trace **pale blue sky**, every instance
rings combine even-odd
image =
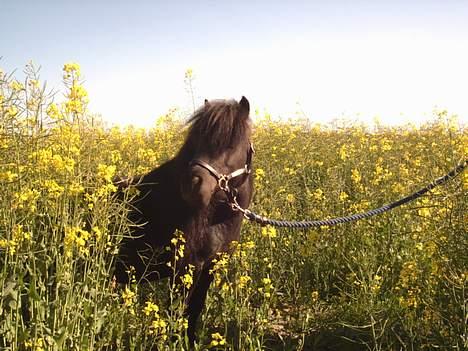
[[[42,76],[52,87],[59,84],[63,62],[74,61],[80,63],[90,97],[92,111],[101,113],[106,120],[117,123],[132,123],[144,126],[151,125],[156,117],[175,105],[186,111],[191,103],[184,86],[184,72],[189,67],[194,69],[197,102],[207,98],[239,98],[246,95],[253,106],[284,117],[294,117],[299,108],[314,121],[326,121],[343,116],[370,121],[377,115],[386,123],[426,120],[436,106],[459,114],[463,121],[468,121],[468,1],[243,1],[104,1],[0,0],[0,67],[8,71],[21,68],[31,59],[42,67]]]

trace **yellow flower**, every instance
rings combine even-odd
[[[373,280],[370,285],[370,289],[372,293],[376,294],[380,291],[381,285],[381,283],[382,277],[376,274],[373,279]]]
[[[268,277],[264,278],[262,278],[262,280],[263,286],[257,289],[261,294],[262,292],[265,298],[270,298],[271,296],[271,292],[273,288],[273,286],[270,278]]]
[[[339,197],[340,201],[344,202],[345,201],[349,198],[349,195],[345,192],[343,191],[341,192]]]
[[[341,160],[346,160],[347,156],[348,158],[348,152],[347,154],[348,149],[346,145],[342,145],[340,148],[339,153]]]
[[[32,233],[30,232],[24,231],[23,226],[23,225],[18,224],[14,226],[13,231],[13,240],[20,243],[24,241],[28,241],[31,240],[32,236]]]
[[[157,314],[159,312],[159,308],[157,305],[150,301],[145,302],[145,306],[146,305],[143,309],[143,313],[147,316],[154,313],[155,314]]]
[[[44,345],[45,347],[43,338],[39,338],[37,339],[32,339],[25,342],[24,345],[27,349],[35,351],[43,351],[45,350]]]
[[[381,147],[382,151],[390,151],[392,148],[391,141],[387,139],[385,139],[385,138],[381,140]]]
[[[9,107],[8,108],[6,111],[7,115],[11,117],[15,117],[18,113],[18,110],[16,106],[13,105]]]
[[[14,173],[10,171],[8,171],[0,173],[0,182],[4,181],[5,182],[11,182],[15,181],[18,177],[18,174]]]
[[[83,113],[85,109],[83,104],[81,101],[75,100],[68,100],[65,104],[65,108],[68,113],[74,113],[79,114]]]
[[[258,167],[255,171],[255,180],[262,180],[265,176],[265,171],[263,169],[259,168]]]
[[[355,183],[359,183],[361,180],[361,176],[359,170],[355,169],[354,169],[350,172],[352,172],[351,178]]]
[[[314,193],[313,192],[313,196],[317,201],[321,201],[325,198],[323,190],[319,189],[316,189]]]
[[[295,198],[294,194],[289,194],[291,193],[287,194],[286,198],[287,202],[292,203],[295,201]]]
[[[14,194],[13,209],[23,209],[33,213],[35,212],[37,208],[36,206],[36,202],[40,195],[39,191],[35,189],[26,189],[21,193],[16,193]]]
[[[185,73],[185,79],[189,79],[189,80],[193,78],[193,70],[192,68],[188,68]]]
[[[81,184],[74,182],[72,182],[69,186],[68,190],[71,196],[72,195],[78,195],[83,193],[85,189],[84,188]]]
[[[219,333],[215,333],[211,334],[211,340],[210,347],[213,347],[222,346],[226,344],[226,341],[224,337]]]
[[[88,242],[91,238],[91,234],[87,231],[75,226],[70,227],[65,228],[64,246],[66,257],[72,257],[74,249],[77,249],[80,254],[84,256],[89,255],[89,251]]]
[[[167,324],[164,320],[157,317],[157,319],[153,320],[150,326],[150,334],[164,334],[166,331]],[[166,335],[165,334],[162,338],[165,340],[166,339]]]
[[[76,76],[74,77],[79,77],[81,74],[80,69],[80,65],[77,63],[73,62],[69,62],[69,63],[64,64],[63,71],[68,75],[73,74]]]
[[[55,103],[51,103],[48,107],[46,111],[47,115],[51,118],[55,120],[58,120],[62,118],[62,115],[58,107]]]
[[[189,263],[188,271],[187,273],[182,276],[181,275],[181,280],[185,287],[188,289],[193,285],[193,276],[194,266],[190,264]]]
[[[12,80],[9,85],[12,90],[17,92],[23,90],[24,88],[23,84],[17,81],[18,80]]]
[[[99,178],[104,179],[107,183],[111,183],[116,171],[116,167],[115,165],[111,165],[99,164],[98,166],[98,170],[97,174]]]
[[[28,81],[28,85],[33,86],[31,87],[38,88],[39,86],[39,81],[35,79],[31,79]]]
[[[47,179],[43,181],[42,185],[44,189],[46,189],[50,197],[55,199],[59,197],[63,194],[64,190],[64,187],[57,184],[58,183],[54,180]]]
[[[124,291],[122,293],[122,297],[124,304],[125,307],[131,307],[135,301],[136,300],[136,296],[135,292],[132,291],[126,286]]]
[[[71,99],[79,100],[84,98],[88,96],[88,94],[87,92],[82,85],[81,85],[74,83],[72,86],[68,97]]]
[[[268,226],[262,227],[262,236],[271,238],[275,238],[277,236],[277,232],[275,227],[267,225]]]
[[[250,276],[246,275],[243,275],[239,277],[238,284],[239,288],[243,288],[252,280]]]
[[[418,214],[423,217],[430,217],[432,212],[431,209],[430,207],[429,209],[430,203],[430,202],[429,198],[425,197],[420,201],[421,205],[421,206],[418,211]]]

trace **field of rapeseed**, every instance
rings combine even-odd
[[[166,280],[150,286],[117,286],[112,280],[112,263],[121,239],[128,231],[126,200],[118,203],[114,198],[113,176],[145,173],[174,155],[183,141],[180,133],[182,121],[172,112],[158,119],[152,129],[106,127],[86,109],[89,96],[82,85],[79,65],[72,63],[64,65],[64,101],[46,91],[35,69],[29,64],[21,81],[0,69],[0,350],[186,350],[183,296],[192,283],[190,273],[183,277],[183,284]],[[371,219],[335,227],[310,230],[277,229],[244,223],[241,240],[232,256],[219,255],[213,270],[214,279],[200,326],[197,349],[256,350],[396,350],[468,349],[468,171],[460,176],[413,203]],[[333,126],[316,125],[309,121],[273,121],[267,116],[254,115],[255,173],[255,193],[252,208],[265,216],[293,219],[320,219],[360,212],[388,203],[414,191],[453,168],[468,156],[468,134],[447,112],[437,112],[432,122],[419,127],[367,127],[338,123]],[[183,234],[179,232],[172,242],[178,246],[177,255],[183,255]]]

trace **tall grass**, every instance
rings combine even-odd
[[[186,321],[183,315],[183,297],[191,283],[188,275],[183,285],[168,280],[141,287],[134,282],[121,288],[112,281],[112,265],[120,240],[130,232],[126,216],[128,200],[115,201],[112,177],[145,173],[174,155],[183,140],[181,121],[171,111],[148,130],[132,128],[106,128],[86,110],[88,96],[82,85],[78,64],[64,65],[64,102],[46,92],[34,67],[28,65],[21,83],[9,74],[0,73],[0,348],[7,350],[151,350],[186,350]],[[212,273],[214,278],[200,326],[197,349],[272,350],[381,350],[464,349],[468,348],[468,240],[466,224],[468,179],[467,172],[413,203],[376,218],[335,227],[312,230],[277,229],[244,223],[241,240],[232,256],[219,255]],[[420,127],[367,127],[348,124],[326,126],[304,121],[274,121],[266,116],[255,116],[255,194],[252,209],[270,217],[297,219],[339,216],[367,210],[408,194],[449,170],[468,156],[468,135],[445,111],[436,113],[432,122]],[[173,239],[183,255],[183,235]]]

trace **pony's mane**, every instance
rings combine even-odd
[[[192,143],[197,140],[207,144],[209,151],[214,152],[220,151],[238,144],[248,139],[250,135],[250,119],[246,116],[239,116],[240,110],[240,104],[234,100],[215,100],[207,103],[193,114],[190,118],[187,123],[190,126],[187,141]]]

